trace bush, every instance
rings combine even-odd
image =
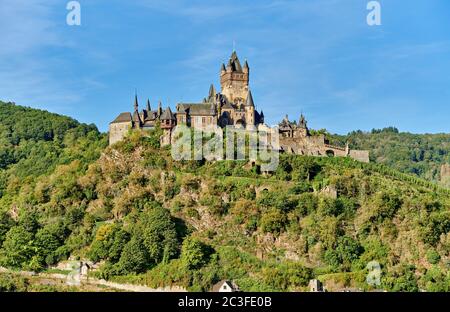
[[[434,249],[431,249],[427,251],[426,255],[427,261],[431,264],[435,264],[439,263],[439,262],[441,258],[438,252]]]
[[[343,237],[339,237],[336,243],[336,247],[333,249],[329,249],[325,252],[324,256],[324,260],[330,265],[337,270],[341,268],[344,270],[349,270],[354,262],[355,262],[364,251],[361,245],[357,241],[350,237],[346,236],[341,236]]]
[[[260,226],[262,231],[267,233],[269,232],[278,235],[284,230],[287,219],[286,215],[276,209],[272,209],[262,214],[260,221]]]

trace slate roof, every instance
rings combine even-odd
[[[170,107],[167,107],[165,111],[163,113],[160,118],[162,120],[176,120],[176,119],[171,110]]]
[[[245,105],[246,106],[253,106],[254,108],[254,103],[252,95],[250,90],[248,90],[247,99]]]
[[[238,57],[235,51],[233,51],[233,52],[228,63],[228,66],[231,66],[232,71],[238,72],[242,72],[242,68]]]
[[[120,114],[116,117],[116,119],[111,122],[111,124],[116,123],[131,122],[132,120],[131,113],[129,112],[124,112]]]
[[[226,102],[223,106],[222,108],[229,109],[234,109],[234,107],[228,102]]]
[[[192,116],[214,116],[216,113],[215,105],[210,103],[180,103],[177,107],[177,113],[185,114],[187,113]]]

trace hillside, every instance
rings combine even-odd
[[[330,136],[331,140],[343,144],[348,141],[351,148],[369,150],[372,161],[383,164],[403,172],[413,174],[428,180],[439,181],[441,165],[446,164],[450,164],[450,134],[413,134],[404,132],[400,132],[395,128],[391,127],[383,129],[375,129],[370,132],[354,131],[345,136]]]
[[[0,197],[8,186],[23,186],[23,181],[32,180],[41,175],[50,174],[58,164],[67,164],[76,159],[80,160],[85,165],[95,160],[100,156],[100,152],[107,144],[107,138],[105,134],[101,134],[95,125],[82,124],[71,118],[49,113],[44,111],[18,106],[12,103],[5,103],[0,101]]]
[[[394,291],[449,290],[450,236],[450,192],[432,183],[379,164],[362,164],[349,159],[305,157],[282,155],[278,170],[272,176],[264,176],[244,162],[173,162],[168,149],[159,148],[158,130],[150,138],[134,133],[125,141],[103,150],[104,137],[95,130],[76,136],[76,129],[87,127],[83,125],[68,126],[72,120],[61,121],[68,129],[51,139],[44,136],[30,138],[23,134],[17,135],[26,143],[5,141],[9,152],[27,145],[31,146],[0,171],[4,178],[3,193],[0,197],[0,265],[12,268],[39,271],[69,257],[89,259],[102,265],[93,275],[115,281],[145,284],[151,287],[178,285],[193,290],[207,290],[220,279],[233,279],[245,291],[275,291],[306,290],[309,279],[318,278],[331,290],[349,286],[370,289],[366,281],[368,262],[379,261],[382,271],[381,284],[374,287]],[[49,156],[48,169],[23,174],[26,162],[39,162],[39,155]],[[16,131],[10,127],[7,137],[16,136]]]

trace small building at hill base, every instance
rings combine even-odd
[[[227,280],[223,280],[213,285],[213,286],[211,290],[213,292],[239,292],[240,290],[236,283],[235,283],[232,281]]]

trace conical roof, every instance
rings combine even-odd
[[[171,107],[167,107],[165,111],[163,113],[160,118],[162,120],[176,120],[174,115],[173,114],[170,108]]]
[[[236,52],[234,50],[230,58],[228,65],[229,66],[231,67],[232,71],[238,72],[242,72],[242,68],[238,57]]]
[[[254,103],[251,92],[252,91],[248,90],[247,99],[245,105],[246,106],[253,106],[254,108]]]

